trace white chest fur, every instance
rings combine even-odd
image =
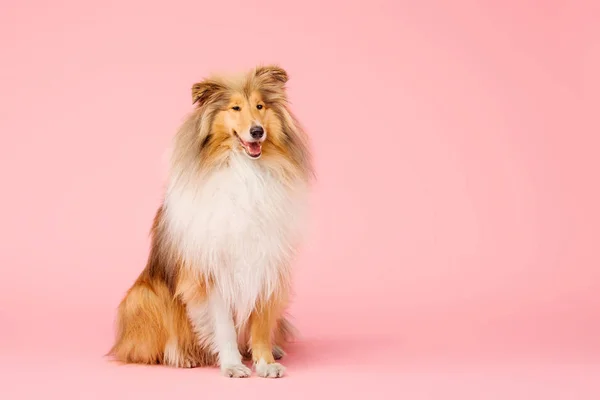
[[[281,277],[287,278],[289,265],[305,216],[304,211],[306,190],[301,181],[291,187],[283,182],[281,178],[261,166],[260,161],[252,160],[241,154],[233,153],[230,158],[229,165],[202,178],[191,175],[170,184],[165,201],[165,215],[169,231],[186,261],[200,272],[210,274],[227,305],[235,310],[239,318],[247,318],[258,296],[276,290]]]

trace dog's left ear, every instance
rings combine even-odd
[[[255,76],[259,78],[270,82],[276,84],[283,86],[286,84],[289,79],[287,72],[282,68],[273,64],[268,66],[261,66],[256,68]]]

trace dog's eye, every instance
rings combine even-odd
[[[255,107],[258,107],[256,108],[260,110],[263,109],[263,105],[259,104]]]
[[[231,108],[235,111],[239,111],[242,109],[238,106],[234,106]]]

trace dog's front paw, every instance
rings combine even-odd
[[[221,372],[223,376],[234,378],[245,378],[251,376],[251,369],[242,364],[236,364],[232,365],[225,365],[221,366]]]
[[[257,374],[261,377],[268,378],[278,378],[283,377],[285,371],[285,367],[278,363],[268,363],[264,360],[260,359],[256,364],[256,370]]]

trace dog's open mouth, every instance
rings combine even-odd
[[[236,136],[243,148],[245,152],[250,158],[257,159],[261,156],[262,152],[262,143],[260,142],[247,142],[240,138],[240,136],[234,131],[235,136]]]

